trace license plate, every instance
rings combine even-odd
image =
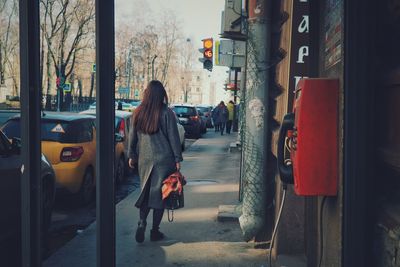
[[[179,121],[182,123],[187,123],[188,121],[188,119],[186,118],[179,118]]]

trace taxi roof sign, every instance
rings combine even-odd
[[[51,132],[56,133],[65,133],[65,132],[61,124],[57,124],[51,131]]]

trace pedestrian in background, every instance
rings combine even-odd
[[[219,129],[221,133],[222,136],[223,134],[227,120],[228,120],[228,110],[224,103],[224,101],[221,101],[217,108],[216,114],[217,118],[217,122],[219,125]]]
[[[121,101],[118,101],[117,110],[123,110],[123,106]]]
[[[228,114],[228,119],[226,125],[226,133],[229,134],[230,134],[232,127],[232,123],[234,118],[235,106],[233,101],[232,100],[227,104]]]
[[[158,230],[164,213],[164,208],[161,189],[163,181],[171,174],[180,169],[180,162],[183,160],[178,130],[175,116],[172,110],[168,108],[168,99],[165,88],[160,81],[152,80],[148,85],[144,92],[144,97],[142,103],[135,110],[133,115],[133,128],[130,132],[129,143],[129,167],[134,168],[134,163],[138,162],[138,170],[141,182],[141,193],[134,206],[140,209],[140,218],[135,238],[138,243],[142,243],[145,239],[146,221],[148,215],[151,209],[153,209],[153,224],[150,233],[150,241],[157,241],[164,238],[164,234]]]
[[[219,130],[219,124],[217,122],[217,110],[218,106],[216,106],[216,108],[215,106],[211,112],[211,115],[213,123],[215,130],[215,132],[218,132]]]

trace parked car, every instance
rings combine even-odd
[[[117,183],[121,183],[126,179],[128,168],[128,152],[129,132],[131,124],[131,119],[132,113],[127,111],[115,110],[115,122],[116,144],[115,150],[116,154],[116,168],[115,179]],[[81,114],[95,116],[96,114],[95,110],[87,110],[80,113]]]
[[[134,111],[136,107],[130,104],[131,103],[122,102],[122,110],[125,111],[132,112]]]
[[[197,110],[201,112],[204,115],[202,115],[204,122],[205,120],[206,126],[207,128],[211,128],[213,127],[212,123],[211,112],[213,108],[212,106],[204,105],[199,105],[195,107],[197,108]]]
[[[202,135],[203,134],[207,132],[206,119],[204,115],[201,111],[197,110],[198,112],[198,114],[200,118],[201,128],[200,126],[201,130]]]
[[[191,105],[183,104],[176,104],[178,105],[173,105],[171,106],[172,110],[176,113],[177,116],[179,121],[184,128],[186,137],[189,137],[200,138],[203,130],[202,129],[202,121],[195,106]]]
[[[55,172],[57,191],[77,194],[81,201],[85,204],[89,203],[92,199],[94,195],[95,185],[96,144],[94,121],[95,117],[88,115],[84,115],[73,113],[48,112],[42,114],[41,127],[42,151],[49,160],[52,165]],[[20,138],[20,116],[16,116],[8,120],[1,128],[4,133],[10,138]]]
[[[136,108],[137,107],[141,104],[141,101],[139,100],[134,100],[129,103]]]
[[[89,109],[97,110],[96,109],[96,102],[93,102],[89,107]],[[116,110],[118,106],[118,102],[115,102],[115,108]]]
[[[1,180],[0,193],[0,210],[1,214],[0,219],[0,244],[4,245],[5,241],[7,246],[9,239],[18,239],[20,234],[21,198],[21,164],[20,143],[19,139],[14,138],[11,143],[6,135],[0,130],[0,176]],[[42,199],[41,197],[42,209],[42,233],[45,234],[50,227],[55,194],[55,173],[48,159],[42,154],[41,159]]]
[[[89,109],[94,109],[95,111],[96,107],[96,102],[93,102],[89,107]]]
[[[12,109],[19,109],[20,107],[20,97],[18,96],[7,96],[6,98],[6,102],[5,102],[8,107]]]
[[[183,152],[185,149],[185,130],[181,123],[180,123],[179,119],[176,114],[175,112],[176,121],[177,123],[178,133],[179,131],[179,136],[181,144],[181,148]]]
[[[9,118],[14,117],[14,116],[19,114],[20,112],[20,110],[0,110],[0,126],[4,124]]]

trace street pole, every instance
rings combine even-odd
[[[188,100],[188,94],[187,87],[185,87],[185,92],[184,90],[185,95],[184,96],[185,100],[184,100],[186,104]]]
[[[129,88],[130,91],[131,75],[131,49],[130,47],[128,54],[127,70],[128,74],[127,72],[128,75],[127,88]]]
[[[150,82],[150,64],[151,64],[150,60],[150,56],[148,54],[147,56],[147,81]]]
[[[61,93],[62,87],[62,83],[66,81],[63,81],[62,64],[62,58],[63,57],[59,56],[59,60],[58,73],[60,81],[57,92],[57,111],[60,112],[62,108],[61,105],[62,97]]]
[[[94,86],[95,77],[95,73],[93,71],[91,74],[91,82],[89,94],[89,99],[90,103],[92,101]]]
[[[154,64],[155,60],[157,57],[157,55],[154,55],[152,61],[152,80],[154,80],[155,79],[154,74]]]
[[[270,232],[272,215],[273,199],[272,191],[274,188],[274,176],[272,171],[267,169],[269,157],[269,141],[268,111],[269,67],[270,57],[271,17],[270,12],[271,0],[258,1],[254,0],[250,0],[248,5],[249,17],[248,21],[247,58],[247,72],[245,104],[242,108],[246,109],[246,122],[244,136],[243,152],[244,156],[243,169],[243,191],[242,214],[239,219],[239,221],[243,234],[245,240],[266,241]]]
[[[234,89],[235,87],[234,94],[234,101],[233,118],[233,131],[236,132],[238,131],[238,126],[236,112],[237,97],[238,83],[238,68],[234,68]]]
[[[238,69],[236,68],[234,68],[234,89],[235,87],[234,94],[234,103],[236,106],[237,100],[237,96],[238,80]]]
[[[4,80],[3,70],[3,66],[2,61],[3,63],[2,54],[2,50],[3,50],[2,46],[2,42],[0,39],[0,85],[3,84]]]

